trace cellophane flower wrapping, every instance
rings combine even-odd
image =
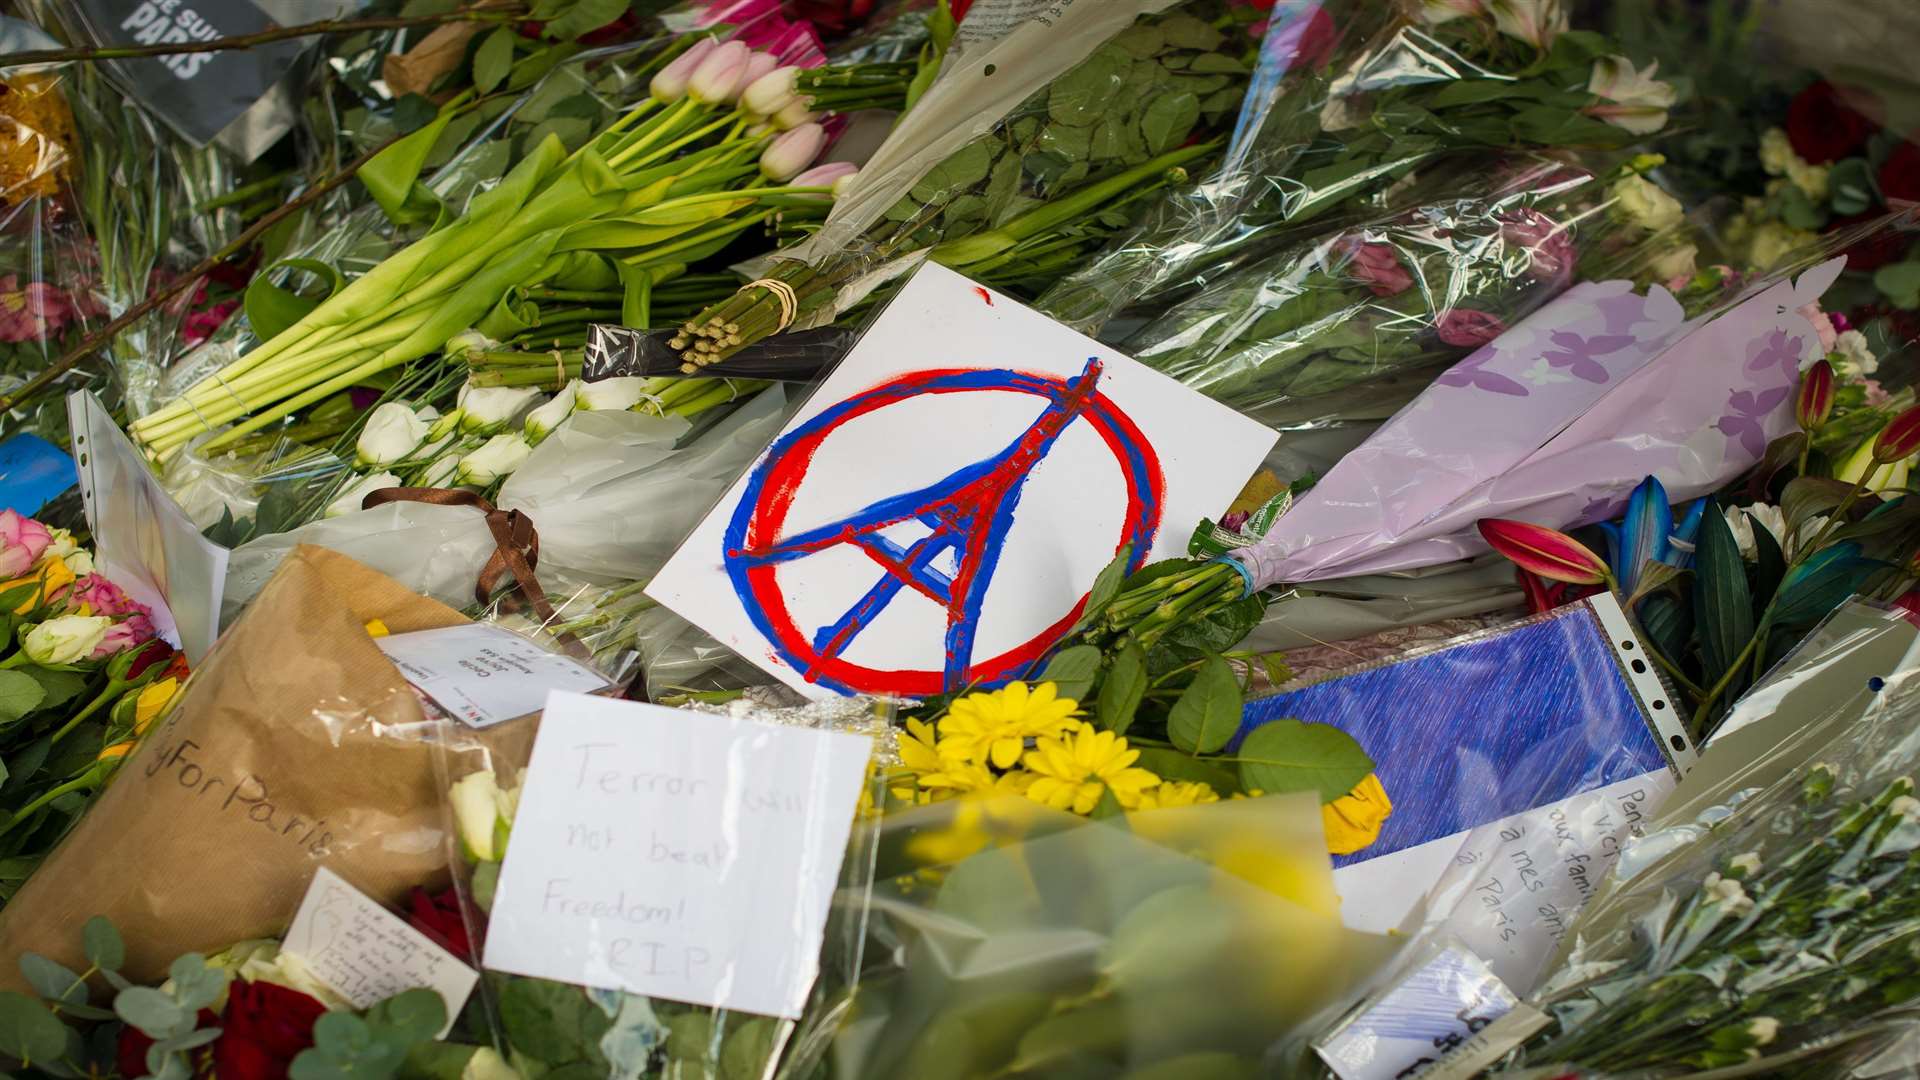
[[[1023,1075],[1259,1076],[1263,1054],[1284,1035],[1346,992],[1394,948],[1390,940],[1345,930],[1340,926],[1316,799],[1280,796],[1140,812],[1104,822],[1058,813],[1018,797],[969,796],[890,812],[881,824],[864,971],[834,1046],[831,1074],[836,1080]]]
[[[1587,115],[1592,64],[1618,49],[1601,35],[1563,33],[1570,5],[1554,0],[1528,4],[1536,44],[1490,5],[1286,0],[1275,4],[1254,80],[1223,160],[1196,185],[1164,191],[1138,215],[1137,223],[1041,296],[1036,307],[1092,337],[1134,304],[1143,316],[1303,233],[1408,207],[1429,174],[1467,175],[1484,168],[1488,156],[1510,150],[1627,147],[1643,136]]]
[[[1845,261],[1817,248],[1802,253],[1786,271],[1748,283],[1725,301],[1654,285],[1641,292],[1629,280],[1589,281],[1573,287],[1441,374],[1430,387],[1325,475],[1257,544],[1235,553],[1260,585],[1402,570],[1448,562],[1487,550],[1473,526],[1481,518],[1517,518],[1559,529],[1609,520],[1620,513],[1632,488],[1653,474],[1676,501],[1716,491],[1760,462],[1770,442],[1794,429],[1793,396],[1803,369],[1824,354],[1818,305],[1842,272]]]
[[[465,957],[483,976],[460,1021],[461,1039],[492,1046],[524,1076],[563,1070],[569,1075],[617,1080],[681,1080],[690,1076],[768,1080],[817,1076],[840,1026],[859,999],[876,850],[881,838],[877,788],[864,792],[846,847],[825,926],[816,981],[800,1018],[794,1020],[513,974],[485,967],[484,948],[495,888],[512,846],[512,825],[538,719],[530,716],[489,730],[486,742],[445,738],[436,744],[454,876],[451,891],[439,898],[448,932],[457,929]],[[893,707],[875,699],[840,699],[791,708],[740,701],[710,710],[761,723],[862,734],[874,738],[876,770],[898,759],[891,747]],[[612,828],[645,830],[647,821],[615,821]],[[689,712],[684,720],[696,724],[711,718]]]
[[[1318,419],[1326,394],[1385,379],[1430,376],[1526,317],[1578,281],[1626,272],[1644,245],[1667,244],[1679,221],[1643,223],[1619,210],[1625,199],[1612,185],[1646,183],[1630,170],[1590,171],[1555,159],[1518,157],[1501,161],[1486,174],[1444,185],[1441,197],[1375,221],[1303,239],[1227,272],[1118,342],[1127,354],[1245,412],[1282,426]]]
[[[1690,802],[1693,812],[1629,846],[1610,890],[1591,904],[1571,936],[1562,964],[1528,1003],[1552,1021],[1506,1062],[1507,1066],[1572,1066],[1609,1073],[1658,1076],[1736,1067],[1758,1075],[1845,1075],[1912,1028],[1912,1005],[1920,990],[1913,973],[1920,942],[1915,895],[1920,894],[1920,805],[1913,777],[1920,764],[1920,677],[1910,662],[1888,677],[1862,713],[1849,703],[1809,708],[1804,733],[1757,759],[1775,775],[1756,784],[1751,772],[1733,774]]]

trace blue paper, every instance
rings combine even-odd
[[[10,509],[24,516],[30,516],[79,482],[74,460],[57,446],[35,435],[22,433],[0,443],[0,509]]]
[[[1237,740],[1262,723],[1282,718],[1334,725],[1356,738],[1372,759],[1393,808],[1377,841],[1356,853],[1335,858],[1336,867],[1362,862],[1438,839],[1613,783],[1664,769],[1668,763],[1592,608],[1579,603],[1539,618],[1419,655],[1248,703]]]

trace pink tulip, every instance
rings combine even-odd
[[[745,69],[730,96],[734,100],[740,100],[746,89],[781,65],[773,55],[765,52],[755,51],[750,55]]]
[[[1835,390],[1834,370],[1826,359],[1821,359],[1809,367],[1802,375],[1796,402],[1796,419],[1802,429],[1810,433],[1818,431],[1825,423],[1830,415],[1834,404]]]
[[[33,519],[24,517],[10,509],[0,512],[0,578],[12,579],[22,576],[36,564],[52,541],[51,534],[45,525]]]
[[[730,41],[713,50],[695,68],[687,84],[687,93],[693,100],[705,104],[716,104],[733,100],[741,88],[741,78],[747,69],[751,50],[742,42]]]
[[[741,95],[740,102],[744,111],[760,116],[771,116],[777,113],[795,98],[795,80],[798,69],[791,66],[776,68],[767,72],[751,81]]]
[[[713,38],[702,38],[687,49],[656,73],[650,83],[650,94],[656,100],[664,104],[677,102],[685,96],[691,76],[711,53],[720,46]]]
[[[1584,585],[1605,583],[1610,575],[1606,563],[1596,554],[1567,535],[1543,526],[1507,519],[1484,519],[1476,523],[1481,535],[1492,548],[1524,570],[1546,579]]]
[[[850,162],[830,162],[815,166],[794,177],[790,183],[796,187],[818,187],[835,189],[836,195],[842,181],[859,173],[859,167]]]
[[[826,139],[825,130],[817,123],[807,123],[781,134],[767,147],[760,160],[760,170],[770,180],[784,182],[798,175],[810,165],[824,147]]]

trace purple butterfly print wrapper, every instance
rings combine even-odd
[[[1820,355],[1817,332],[1797,308],[1818,300],[1842,270],[1844,257],[1813,266],[1799,276],[1756,285],[1731,304],[1689,321],[1676,298],[1657,285],[1642,296],[1626,281],[1581,283],[1456,365],[1340,462],[1254,546],[1233,552],[1261,586],[1414,569],[1486,552],[1474,524],[1484,518],[1503,516],[1564,529],[1610,518],[1644,477],[1657,476],[1677,501],[1711,493],[1756,463],[1769,441],[1793,430],[1792,399],[1800,370]]]

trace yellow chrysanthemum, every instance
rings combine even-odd
[[[1002,769],[1010,768],[1019,762],[1029,739],[1057,738],[1072,727],[1079,703],[1058,696],[1057,686],[1048,681],[1030,689],[1024,682],[1013,682],[996,691],[974,693],[955,701],[939,724],[939,752],[943,758]]]
[[[1351,792],[1321,807],[1329,851],[1333,854],[1344,855],[1359,851],[1377,840],[1386,820],[1391,814],[1392,804],[1376,774],[1368,774]]]
[[[993,772],[982,765],[958,761],[947,761],[939,771],[918,775],[918,785],[938,798],[969,792],[985,792],[995,788],[998,778]]]
[[[1140,752],[1129,748],[1127,740],[1109,731],[1100,731],[1082,722],[1075,722],[1071,731],[1059,738],[1039,738],[1036,749],[1024,755],[1023,766],[1037,777],[1027,791],[1027,797],[1057,809],[1088,815],[1099,803],[1103,790],[1111,790],[1117,802],[1125,809],[1139,808],[1144,790],[1161,782],[1158,776],[1145,769],[1131,767]]]
[[[919,778],[940,772],[944,766],[936,749],[936,737],[932,723],[910,718],[905,724],[906,731],[898,735],[896,745],[900,760],[900,769],[889,773],[890,790],[894,797],[908,801],[919,801],[925,796],[919,789]]]
[[[1181,807],[1220,801],[1220,796],[1206,782],[1164,781],[1142,793],[1140,809],[1149,809]]]

